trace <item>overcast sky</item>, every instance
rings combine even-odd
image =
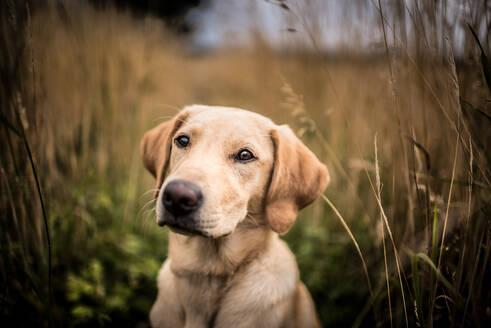
[[[348,45],[346,34],[357,33],[363,40],[363,45],[367,45],[379,36],[379,29],[367,30],[359,27],[363,25],[374,25],[373,22],[360,21],[360,17],[353,19],[356,14],[354,5],[360,1],[320,0],[314,0],[308,1],[308,7],[297,2],[287,2],[292,10],[286,10],[275,4],[262,0],[212,0],[210,4],[191,11],[188,17],[197,27],[194,39],[197,44],[204,47],[215,47],[223,45],[234,45],[247,43],[251,38],[254,31],[258,32],[269,42],[277,46],[294,45],[302,44],[307,45],[312,42],[306,34],[306,29],[315,34],[316,40],[322,48],[333,49]],[[365,14],[362,19],[369,20]],[[290,30],[295,29],[296,33]]]
[[[290,0],[286,1],[291,10],[285,10],[278,5],[279,1],[269,0],[212,0],[207,4],[190,11],[187,18],[197,27],[193,38],[194,44],[201,48],[213,48],[232,45],[242,45],[251,40],[254,31],[259,31],[263,38],[270,43],[278,47],[312,47],[312,36],[320,49],[324,51],[346,50],[352,52],[370,52],[381,48],[383,39],[380,24],[380,20],[377,9],[374,5],[378,1],[364,0]],[[463,33],[462,24],[470,14],[465,5],[465,1],[455,0],[447,2],[447,14],[451,29],[450,37],[454,42],[454,49],[457,53],[461,46]],[[386,11],[390,5],[390,0],[381,1]],[[406,13],[408,31],[411,31],[410,16]],[[411,0],[405,3],[410,8],[415,2]],[[485,25],[483,28],[481,35],[485,35]],[[287,30],[292,28],[297,32],[291,32]],[[387,29],[389,36],[391,31]]]

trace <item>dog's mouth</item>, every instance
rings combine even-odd
[[[194,228],[188,227],[184,227],[177,224],[165,223],[165,225],[167,225],[171,231],[184,235],[189,236],[194,236],[198,235],[204,237],[210,237],[209,235],[202,231]]]
[[[208,233],[199,229],[194,226],[195,218],[189,215],[176,217],[167,211],[164,210],[163,216],[158,217],[157,222],[158,226],[168,226],[171,231],[184,235],[190,236],[194,236],[198,235],[204,237],[212,237]]]

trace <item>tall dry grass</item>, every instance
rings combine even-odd
[[[154,278],[165,255],[165,233],[153,225],[151,197],[152,180],[142,167],[137,147],[145,130],[172,116],[185,104],[200,103],[243,107],[271,117],[277,122],[290,124],[309,147],[328,165],[332,178],[325,197],[303,212],[294,228],[284,237],[296,254],[302,277],[311,291],[324,324],[338,326],[485,326],[491,321],[489,268],[490,240],[489,86],[485,79],[479,48],[467,28],[460,57],[455,60],[451,30],[440,15],[449,3],[416,2],[408,7],[405,2],[372,2],[359,5],[361,15],[376,17],[384,43],[378,56],[326,56],[317,44],[322,32],[315,22],[309,3],[282,1],[270,4],[283,6],[288,24],[301,21],[295,35],[315,44],[311,53],[293,49],[279,53],[261,40],[247,49],[230,49],[205,55],[189,52],[180,39],[167,32],[161,22],[153,18],[136,19],[130,13],[107,9],[98,12],[82,2],[42,6],[32,13],[22,4],[7,4],[2,7],[2,66],[1,166],[2,254],[0,265],[2,315],[8,320],[64,326],[78,325],[145,324],[146,315],[155,295]],[[489,4],[473,1],[469,23],[477,32],[489,15]],[[478,32],[485,56],[490,50],[487,35]],[[48,257],[47,231],[51,238],[51,266]],[[45,217],[41,205],[40,194],[47,208]],[[22,316],[26,308],[34,315]]]

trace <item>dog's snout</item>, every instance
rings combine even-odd
[[[197,210],[201,205],[203,198],[201,190],[198,186],[190,182],[183,180],[173,180],[165,187],[162,200],[166,210],[176,217],[188,214]]]

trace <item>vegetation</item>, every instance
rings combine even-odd
[[[166,255],[166,229],[156,227],[152,199],[154,182],[141,163],[138,146],[143,132],[174,115],[184,105],[195,103],[226,105],[250,109],[292,126],[307,145],[328,165],[332,179],[324,197],[302,212],[293,229],[283,237],[296,255],[302,279],[311,291],[324,326],[486,327],[491,321],[490,255],[491,251],[490,190],[490,82],[488,37],[479,32],[488,20],[490,8],[486,1],[465,2],[470,13],[457,64],[452,49],[455,43],[441,11],[446,9],[447,1],[404,7],[405,2],[369,2],[361,6],[361,14],[377,18],[383,37],[381,51],[375,56],[327,56],[316,46],[321,35],[298,2],[270,0],[304,28],[290,30],[314,46],[311,53],[292,48],[278,53],[259,37],[248,49],[228,49],[203,56],[188,52],[179,38],[168,33],[159,19],[139,18],[110,8],[95,10],[81,2],[42,6],[33,12],[28,5],[8,1],[1,5],[0,160],[0,317],[11,326],[147,326],[147,314],[156,295],[155,277]]]

